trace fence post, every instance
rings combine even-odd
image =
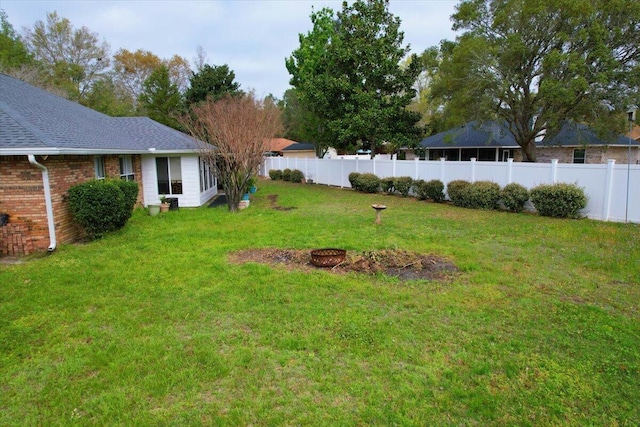
[[[376,161],[375,156],[371,159],[372,161],[372,168],[373,170],[372,172],[375,176],[376,172]]]
[[[392,158],[392,177],[396,177],[396,159],[394,155]]]
[[[340,166],[341,164],[340,182],[340,187],[343,188],[344,188],[344,156],[343,158],[342,156]]]
[[[414,160],[414,167],[415,165],[414,172],[414,180],[418,180],[419,178],[419,157],[416,157]]]
[[[474,183],[475,181],[476,162],[476,158],[472,158],[470,159],[471,163],[471,183]]]
[[[609,220],[611,206],[613,187],[613,172],[615,163],[615,159],[609,159],[607,163],[607,167],[606,174],[604,192],[604,198],[603,205],[602,220],[607,221]]]
[[[446,186],[445,175],[445,165],[446,159],[444,158],[440,158],[440,179],[442,183]]]
[[[513,158],[509,158],[507,161],[507,184],[513,183],[512,182],[512,174]]]
[[[552,159],[551,162],[551,183],[553,184],[557,183],[557,171],[558,159]]]
[[[359,172],[359,157],[360,156],[356,155],[355,162],[355,172]]]

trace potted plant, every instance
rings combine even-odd
[[[170,208],[170,204],[168,203],[165,195],[161,195],[160,198],[161,205],[160,206],[160,212],[168,212],[169,208]]]
[[[255,175],[252,175],[247,182],[247,188],[249,189],[249,193],[253,194],[254,193],[257,191],[256,182],[257,184],[257,179]]]

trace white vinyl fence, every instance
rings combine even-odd
[[[350,159],[335,159],[266,157],[261,169],[261,175],[268,176],[268,171],[274,169],[297,169],[303,172],[307,180],[311,180],[315,183],[350,188],[348,176],[351,172],[372,173],[381,178],[388,177],[409,176],[415,179],[431,180],[438,179],[446,185],[451,181],[460,179],[472,182],[479,181],[493,181],[502,187],[513,182],[518,183],[529,189],[541,184],[560,183],[573,183],[583,188],[588,198],[588,203],[583,213],[590,218],[599,220],[640,223],[640,165],[615,164],[615,160],[609,160],[607,164],[566,164],[553,160],[549,163],[525,163],[509,161],[502,162],[454,161],[395,160],[362,158]]]

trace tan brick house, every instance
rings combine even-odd
[[[8,76],[0,73],[0,255],[25,255],[36,251],[53,250],[58,244],[72,242],[83,235],[72,220],[67,208],[67,191],[72,185],[94,178],[117,178],[137,181],[139,185],[139,205],[144,206],[158,202],[160,195],[176,198],[181,207],[200,206],[213,197],[217,191],[217,183],[209,168],[199,157],[196,144],[189,136],[144,117],[115,118],[107,116]]]
[[[516,161],[522,161],[523,157],[519,146],[509,131],[502,125],[492,122],[477,124],[472,122],[464,125],[423,139],[416,154],[408,153],[407,158],[412,158],[419,154],[427,160],[438,160],[442,158],[453,161],[463,161],[475,158],[479,161],[505,161],[511,157]],[[555,158],[561,163],[606,163],[610,159],[614,159],[618,163],[630,163],[635,164],[640,162],[640,142],[621,135],[610,141],[604,141],[598,138],[592,130],[581,124],[567,123],[558,134],[551,138],[546,138],[536,143],[537,162],[548,162]]]

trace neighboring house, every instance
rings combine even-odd
[[[511,134],[503,125],[493,122],[478,125],[473,122],[423,139],[415,153],[407,153],[408,159],[419,155],[421,159],[436,160],[443,158],[453,161],[467,161],[474,157],[479,161],[505,161],[510,158],[520,162],[523,157],[520,148]],[[615,159],[617,163],[628,163],[628,158],[633,163],[640,163],[640,143],[625,136],[618,136],[614,141],[604,141],[598,138],[592,130],[582,124],[567,124],[554,138],[538,140],[536,151],[538,162],[546,162],[556,158],[563,163],[606,163],[608,159]]]
[[[316,148],[314,144],[310,143],[304,143],[296,142],[286,147],[282,150],[282,154],[284,157],[307,158],[316,158]]]
[[[274,138],[266,141],[267,149],[264,155],[268,157],[274,157],[283,156],[283,150],[296,142],[285,138]]]
[[[72,185],[92,179],[117,178],[137,181],[139,185],[139,205],[158,204],[160,195],[177,198],[180,207],[194,207],[203,205],[217,193],[216,179],[199,156],[196,143],[188,136],[145,117],[110,117],[0,73],[0,213],[9,213],[9,222],[0,228],[0,255],[19,255],[47,249],[53,250],[58,243],[72,242],[82,237],[82,232],[73,222],[67,207],[67,191]]]

